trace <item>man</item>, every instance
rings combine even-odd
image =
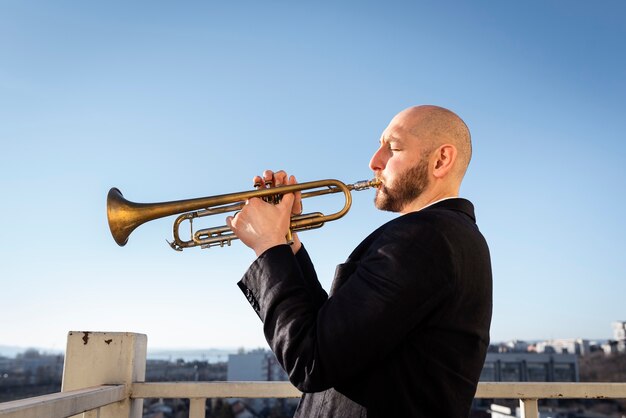
[[[277,206],[252,198],[237,216],[226,219],[229,225],[241,240],[255,251],[258,257],[238,284],[263,322],[266,339],[294,385],[304,393],[296,413],[296,417],[467,417],[488,347],[491,315],[491,267],[488,247],[475,222],[472,203],[458,197],[459,189],[471,156],[470,134],[464,122],[453,112],[436,106],[418,106],[404,110],[394,117],[380,139],[380,146],[370,161],[370,167],[381,182],[376,192],[375,203],[378,209],[397,212],[402,215],[377,229],[356,248],[345,263],[338,267],[329,297],[320,285],[311,261],[295,233],[292,247],[285,240],[291,214],[301,212],[299,197],[289,194]],[[270,180],[276,185],[296,183],[283,172],[268,172],[254,180],[263,186]]]

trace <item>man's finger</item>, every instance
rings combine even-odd
[[[294,201],[295,198],[293,193],[287,193],[283,195],[282,199],[278,205],[281,209],[288,209],[289,213],[290,212],[293,205]]]
[[[265,183],[271,187],[274,183],[274,174],[272,170],[265,170],[263,173],[263,179]]]

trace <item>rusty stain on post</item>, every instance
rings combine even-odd
[[[87,345],[89,341],[89,336],[90,332],[83,332],[84,335],[82,339],[83,339],[84,345]]]

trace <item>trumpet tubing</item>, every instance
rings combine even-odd
[[[301,192],[302,199],[343,192],[345,200],[343,208],[336,212],[327,215],[320,212],[315,212],[292,216],[290,230],[294,232],[319,228],[327,222],[342,218],[349,210],[352,202],[351,192],[376,187],[381,183],[377,180],[362,181],[351,184],[346,184],[338,180],[330,179],[309,182],[199,198],[157,203],[137,203],[126,200],[118,188],[110,188],[107,199],[107,217],[111,233],[116,243],[122,247],[126,244],[131,233],[142,224],[157,219],[178,214],[173,226],[173,241],[169,244],[174,250],[181,251],[185,248],[200,246],[202,248],[230,245],[231,241],[238,238],[227,225],[193,231],[193,220],[197,218],[241,210],[247,200],[255,197],[274,202],[281,198],[278,197],[288,193]],[[181,240],[179,231],[183,221],[190,221],[190,240]]]

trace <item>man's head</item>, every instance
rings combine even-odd
[[[437,106],[426,105],[412,107],[404,110],[394,117],[381,136],[379,148],[370,160],[370,167],[382,182],[376,194],[375,204],[379,209],[405,213],[419,209],[428,204],[445,197],[457,196],[464,175],[471,158],[471,142],[469,130],[463,121],[453,112]]]

